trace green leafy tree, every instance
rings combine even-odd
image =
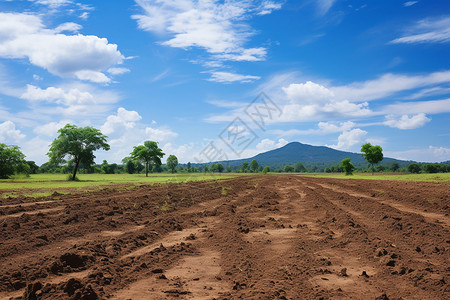
[[[0,178],[4,179],[16,173],[28,173],[30,169],[28,165],[25,160],[25,155],[21,152],[19,147],[15,145],[8,145],[0,143]]]
[[[407,168],[408,172],[412,173],[416,173],[416,174],[420,173],[421,169],[421,166],[417,163],[412,163],[410,164],[409,164]]]
[[[362,154],[365,159],[371,166],[372,172],[374,171],[374,165],[383,160],[383,156],[382,149],[379,145],[374,146],[369,143],[365,143],[367,144],[362,145],[361,150]]]
[[[192,167],[190,162],[188,162],[187,165],[187,170],[190,174],[192,171]]]
[[[73,160],[73,174],[71,179],[75,180],[79,165],[82,163],[87,166],[93,165],[95,157],[93,153],[96,150],[103,149],[107,151],[111,148],[107,143],[107,137],[101,133],[98,129],[91,127],[78,127],[74,125],[67,124],[62,128],[58,130],[59,135],[52,143],[48,153],[47,154],[50,158],[50,160],[57,163],[62,161],[64,158],[68,157]]]
[[[203,167],[203,172],[206,172],[204,173],[208,172],[208,167],[209,166],[205,165]]]
[[[26,162],[30,169],[30,174],[37,174],[39,167],[34,161],[26,161]]]
[[[170,169],[173,174],[175,170],[175,168],[176,168],[178,164],[178,160],[176,156],[174,155],[170,155],[167,159],[167,165],[169,169]]]
[[[341,167],[345,170],[345,174],[348,175],[352,175],[355,168],[353,164],[351,163],[351,159],[349,158],[345,158],[347,159],[343,159],[341,163]]]
[[[294,167],[294,171],[298,173],[305,172],[307,172],[307,170],[305,166],[300,162],[297,162]]]
[[[262,171],[263,173],[264,174],[268,174],[266,173],[270,172],[270,167],[269,166],[265,166]]]
[[[128,160],[126,164],[126,167],[127,173],[132,174],[134,174],[136,172],[136,168],[135,164],[132,160]]]
[[[157,165],[161,165],[161,158],[165,155],[159,147],[157,142],[151,141],[145,141],[143,145],[135,146],[131,154],[131,158],[142,163],[145,165],[145,171],[146,177],[148,177],[148,173],[150,169],[150,166]]]
[[[250,164],[250,168],[251,172],[257,172],[259,166],[257,161],[255,160],[257,159],[253,159]]]
[[[227,165],[225,171],[225,172],[230,173],[231,172],[231,168],[230,165]]]
[[[224,167],[222,163],[216,163],[216,170],[220,173],[222,173],[224,171]]]
[[[393,172],[397,172],[398,171],[400,167],[398,163],[394,162],[394,164],[393,162],[390,168]]]
[[[284,172],[289,173],[294,171],[294,167],[289,165],[286,165],[284,168]]]
[[[242,173],[246,173],[247,172],[249,167],[249,163],[247,162],[243,162],[242,166],[241,167],[241,171]]]

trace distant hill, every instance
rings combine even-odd
[[[315,165],[319,168],[323,168],[340,163],[345,158],[350,158],[352,162],[356,167],[361,168],[367,167],[367,163],[364,159],[361,154],[336,150],[325,146],[314,146],[297,142],[291,142],[283,147],[262,153],[250,158],[236,160],[220,161],[224,166],[229,165],[232,167],[242,165],[243,162],[250,162],[255,158],[260,166],[269,166],[272,168],[281,168],[287,165],[302,162],[308,169]],[[389,165],[395,162],[399,163],[400,167],[406,167],[411,161],[403,161],[385,157],[381,163],[383,165]]]

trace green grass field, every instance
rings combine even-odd
[[[352,179],[357,179],[380,180],[389,180],[412,181],[420,181],[442,183],[450,183],[450,173],[440,173],[428,174],[430,173],[422,174],[392,174],[374,173],[373,175],[370,173],[356,173],[353,175],[347,176],[341,173],[317,173],[313,174],[303,174],[299,176],[315,177],[324,178]]]
[[[215,180],[229,178],[237,175],[234,174],[187,173],[186,173],[181,174],[151,174],[147,177],[142,174],[83,174],[77,175],[80,181],[67,181],[67,174],[35,174],[28,177],[18,177],[11,179],[0,180],[0,190],[4,190],[10,190],[9,194],[14,193],[11,191],[26,190],[36,190],[36,192],[32,193],[35,197],[42,196],[51,191],[56,191],[60,189],[77,189],[82,190],[88,188],[100,187],[115,184],[125,184],[136,185],[158,183],[176,183],[190,181]],[[3,193],[7,195],[7,191]]]
[[[64,194],[75,192],[83,192],[103,189],[107,186],[116,184],[121,185],[138,186],[144,184],[177,183],[191,181],[214,180],[230,178],[235,176],[250,175],[255,175],[250,173],[245,174],[229,173],[225,174],[195,173],[182,173],[178,174],[150,174],[148,178],[141,174],[79,174],[79,181],[67,181],[67,174],[36,174],[29,177],[17,177],[12,179],[0,180],[0,198],[24,196],[29,197],[43,197],[51,195],[55,191]],[[314,173],[301,174],[295,173],[289,173],[293,175],[324,178],[355,179],[381,180],[420,181],[443,183],[450,184],[450,173],[426,174],[400,174],[360,173],[350,176],[345,176],[344,174]],[[270,173],[276,175],[281,173]]]

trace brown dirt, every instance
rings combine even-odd
[[[411,182],[326,179],[283,175],[234,178],[225,180],[141,187],[133,190],[112,187],[101,192],[74,196],[68,195],[35,200],[22,199],[17,207],[12,199],[0,208],[0,299],[295,299],[450,299],[450,216],[450,185]]]

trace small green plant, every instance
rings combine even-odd
[[[9,193],[3,193],[2,196],[3,199],[10,198],[17,198],[18,196],[19,195],[15,192],[11,192]]]
[[[230,187],[222,187],[221,194],[225,196],[226,194],[227,196],[227,190],[232,190],[232,188]]]
[[[376,190],[375,192],[379,195],[381,196],[382,195],[385,193],[383,190]]]
[[[79,182],[81,180],[77,177],[79,176],[75,176],[75,177],[74,179],[73,175],[69,174],[66,176],[66,180],[69,181],[75,181]]]

